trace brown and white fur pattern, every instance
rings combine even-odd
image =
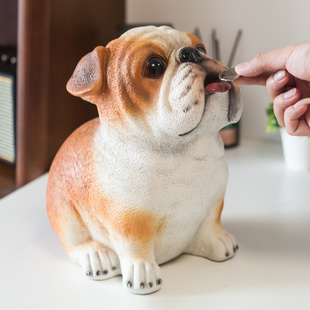
[[[149,27],[132,29],[105,47],[98,47],[80,61],[67,85],[69,92],[97,105],[99,117],[83,125],[68,138],[56,155],[50,170],[47,192],[47,210],[51,224],[71,259],[82,267],[84,273],[92,279],[101,280],[122,274],[124,286],[132,293],[147,294],[159,290],[163,284],[159,265],[185,253],[201,256],[217,261],[223,261],[233,256],[237,248],[236,239],[222,228],[220,220],[228,174],[227,165],[224,159],[224,147],[218,131],[228,124],[239,120],[242,108],[239,89],[234,83],[220,83],[217,76],[226,67],[206,55],[202,42],[194,36],[168,27]],[[184,47],[192,47],[200,60],[182,60],[180,56]]]

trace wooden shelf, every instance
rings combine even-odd
[[[31,0],[0,0],[0,45],[17,45],[18,57],[17,86],[17,156],[16,169],[9,168],[4,164],[0,164],[0,187],[16,188],[24,185],[47,171],[52,160],[61,144],[70,133],[80,125],[86,121],[97,116],[96,107],[68,94],[65,86],[79,60],[98,45],[105,45],[117,36],[117,26],[124,23],[125,15],[125,0],[65,0],[47,0],[43,1]],[[11,184],[14,178],[14,186],[4,184]]]
[[[8,194],[14,191],[16,187],[15,182],[15,167],[5,163],[1,162],[0,163],[0,199],[7,195]]]

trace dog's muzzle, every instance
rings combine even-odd
[[[206,74],[205,85],[205,93],[225,92],[230,90],[231,86],[229,83],[220,81],[218,76],[224,67],[221,66],[217,70],[216,66],[220,66],[218,61],[216,62],[208,57],[204,59],[205,65]],[[181,63],[193,63],[198,64],[202,63],[204,57],[198,49],[191,47],[183,47],[179,52],[179,56]]]
[[[238,91],[233,87],[231,83],[222,81],[219,78],[219,73],[226,69],[224,65],[218,61],[211,58],[201,53],[198,49],[191,47],[187,46],[180,49],[179,54],[179,58],[181,63],[190,63],[197,64],[202,66],[206,72],[205,82],[204,80],[205,93],[206,95],[214,93],[220,93],[229,92],[229,103],[227,119],[230,123],[237,112],[237,108],[235,103],[237,96]],[[179,135],[181,136],[186,135],[194,130],[195,128],[184,134]]]

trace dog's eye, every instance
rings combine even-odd
[[[154,58],[149,59],[146,64],[143,73],[144,77],[155,79],[160,78],[164,73],[166,69],[166,64],[162,59],[157,57],[152,57]]]

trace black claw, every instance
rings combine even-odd
[[[161,285],[162,283],[162,279],[158,279],[156,283],[157,285]]]
[[[143,283],[144,282],[140,283],[140,289],[144,289],[145,288],[145,284]]]
[[[104,270],[103,273],[103,275],[107,275],[108,274],[108,270]]]
[[[229,252],[226,252],[225,255],[227,257],[229,257]]]
[[[132,284],[129,280],[126,284],[127,287],[130,288],[132,287]]]
[[[115,266],[113,266],[112,269],[114,271],[118,268]]]
[[[239,248],[238,243],[235,248],[237,250],[235,251],[239,250]]]
[[[100,276],[101,273],[99,269],[98,271],[97,269],[96,276]]]
[[[148,282],[147,286],[148,288],[152,288],[153,287],[153,283],[152,282]]]
[[[86,276],[92,276],[92,272],[90,271],[86,271]]]

